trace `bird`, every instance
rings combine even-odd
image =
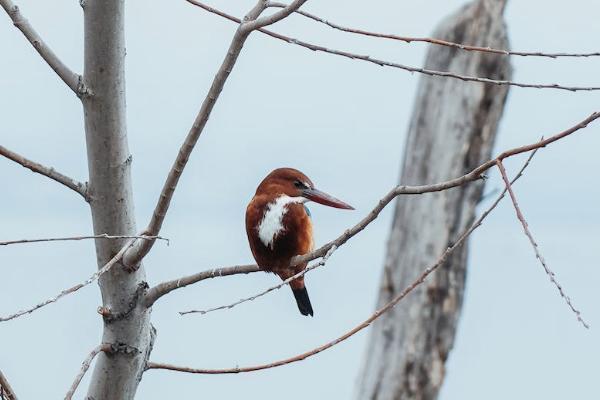
[[[278,168],[269,173],[258,186],[254,195],[247,207],[245,216],[246,230],[251,251],[261,271],[276,273],[283,281],[306,269],[307,263],[289,266],[293,257],[309,253],[314,249],[313,230],[310,212],[304,203],[311,201],[335,208],[353,210],[352,206],[326,193],[316,189],[312,181],[304,173],[292,168]],[[312,317],[314,313],[303,276],[290,281],[290,285],[301,315]]]

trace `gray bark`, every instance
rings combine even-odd
[[[422,285],[395,308],[375,323],[369,339],[367,352],[357,387],[356,398],[374,400],[411,399],[436,399],[445,374],[444,364],[453,345],[463,298],[466,273],[467,244],[460,249]],[[422,76],[407,139],[400,183],[405,185],[431,183],[459,176],[490,158],[493,143],[509,87]],[[390,235],[377,306],[385,304],[412,281],[445,250],[474,219],[475,208],[481,197],[484,182],[479,181],[439,193],[399,198]],[[460,43],[508,49],[506,29],[502,17],[504,2],[496,0],[480,0],[469,4],[442,22],[433,37]],[[453,48],[437,46],[429,48],[425,68],[499,79],[510,79],[511,68],[507,57],[479,52],[468,52]]]
[[[128,149],[125,108],[125,73],[124,0],[88,0],[83,3],[84,8],[85,60],[84,82],[90,94],[83,97],[89,176],[89,194],[95,234],[126,235],[136,235],[130,171],[131,157]],[[146,285],[143,267],[132,273],[126,271],[120,263],[99,279],[103,305],[111,314],[105,318],[102,342],[112,344],[116,351],[111,354],[99,353],[88,392],[88,399],[102,400],[119,399],[133,399],[138,385],[152,341],[152,330],[149,320],[149,311],[138,300],[140,293]],[[96,240],[97,263],[100,268],[113,257],[128,240]]]

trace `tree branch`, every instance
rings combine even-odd
[[[482,164],[470,172],[460,177],[447,181],[429,185],[411,186],[404,185],[395,187],[382,198],[371,212],[352,228],[347,230],[336,239],[305,255],[294,257],[291,262],[291,266],[311,261],[324,256],[334,247],[338,248],[369,225],[373,221],[377,218],[380,212],[396,197],[400,195],[421,194],[442,191],[480,179],[485,171],[496,165],[497,160],[502,160],[509,157],[541,148],[574,133],[583,128],[600,117],[600,112],[596,112],[574,126],[554,135],[531,144],[504,151],[495,158]],[[146,304],[150,306],[161,297],[174,290],[200,281],[205,279],[242,273],[258,272],[260,269],[255,265],[245,265],[241,271],[236,271],[236,267],[226,267],[214,269],[160,284],[149,290]],[[296,275],[301,276],[307,272],[303,272]],[[176,283],[185,281],[185,285],[181,284]],[[267,291],[278,288],[278,285]]]
[[[273,24],[285,18],[294,12],[297,12],[299,9],[307,0],[295,0],[288,5],[282,3],[281,6],[282,10],[278,11],[271,15],[260,18],[257,19],[248,23],[244,29],[251,31]],[[268,2],[265,6],[265,8],[268,7]]]
[[[104,234],[100,235],[83,236],[67,237],[48,238],[32,239],[26,239],[7,241],[0,241],[0,246],[4,246],[18,244],[34,243],[43,242],[68,241],[77,241],[91,239],[105,239],[109,240],[128,239],[154,240],[158,239],[161,240],[165,240],[169,245],[169,239],[163,237],[157,236],[137,236],[117,235],[113,235]]]
[[[600,56],[600,52],[576,53],[561,52],[547,53],[538,51],[534,52],[514,51],[502,49],[497,49],[489,47],[474,46],[457,43],[439,39],[424,37],[413,37],[380,33],[347,27],[302,10],[297,10],[295,13],[312,20],[326,25],[333,29],[348,33],[371,37],[389,39],[404,42],[409,44],[413,42],[421,42],[455,48],[460,50],[482,52],[511,56],[545,57],[554,59],[564,57],[576,57],[583,58]],[[287,6],[286,4],[277,2],[268,2],[268,7],[283,8]]]
[[[165,369],[180,372],[199,374],[232,374],[255,371],[273,368],[304,360],[330,348],[347,339],[367,327],[382,315],[391,309],[405,297],[422,283],[434,271],[445,262],[452,252],[461,246],[474,230],[478,228],[484,220],[499,203],[505,195],[507,189],[505,188],[492,205],[467,229],[462,234],[456,242],[451,246],[447,248],[434,264],[425,269],[417,279],[389,302],[375,312],[368,318],[341,336],[323,345],[296,356],[270,363],[247,367],[239,367],[223,369],[201,369],[177,366],[169,364],[150,362],[147,365],[146,370],[151,369]],[[521,175],[535,153],[535,150],[530,156],[513,181],[516,181]]]
[[[112,268],[116,263],[120,261],[127,249],[131,247],[136,239],[131,239],[121,248],[119,252],[108,261],[103,267],[99,269],[90,277],[86,280],[80,283],[62,291],[55,296],[45,300],[27,309],[21,310],[5,317],[0,316],[0,322],[8,321],[19,317],[26,314],[29,314],[38,309],[57,301],[61,298],[71,293],[73,293],[90,284]]]
[[[158,299],[172,291],[206,279],[211,279],[216,277],[220,277],[241,274],[246,274],[261,271],[257,265],[240,265],[236,266],[221,268],[216,268],[162,283],[155,286],[147,291],[144,302],[147,308],[151,307]]]
[[[45,176],[73,190],[79,194],[89,203],[89,195],[87,192],[87,184],[79,182],[65,175],[64,175],[50,167],[45,166],[28,159],[0,145],[0,155],[1,155],[29,169],[34,172]],[[0,0],[1,2],[6,0]]]
[[[264,26],[281,20],[303,4],[307,0],[295,0],[289,7],[264,19],[256,20],[266,7],[266,0],[259,0],[255,7],[244,17],[234,35],[225,58],[222,63],[203,102],[199,112],[187,136],[182,145],[165,182],[149,224],[144,233],[148,235],[158,235],[161,228],[175,190],[185,167],[196,144],[205,127],[214,106],[234,66],[246,40],[252,31]],[[125,266],[131,267],[137,265],[152,248],[154,241],[138,241],[132,249],[126,253],[123,260]]]
[[[94,348],[86,358],[83,362],[80,371],[76,377],[65,397],[65,400],[71,400],[73,396],[83,377],[89,368],[94,358],[101,352],[111,352],[112,346],[109,344],[102,344]]]
[[[368,55],[364,55],[328,48],[277,33],[263,28],[256,29],[269,36],[291,44],[297,45],[316,52],[323,52],[355,60],[367,62],[381,66],[386,66],[420,74],[450,78],[470,82],[476,82],[488,84],[504,85],[525,88],[550,89],[556,89],[570,91],[599,91],[600,87],[596,86],[588,86],[584,87],[576,86],[568,86],[557,84],[543,84],[523,83],[506,80],[498,80],[487,78],[462,75],[449,72],[432,70],[404,65],[399,63],[374,58]],[[236,17],[215,9],[195,0],[185,0],[188,2],[210,12],[237,23],[240,23],[240,19]]]
[[[326,262],[336,249],[336,246],[332,246],[319,262],[309,266],[303,270],[286,279],[280,283],[257,294],[246,298],[243,298],[233,303],[204,310],[191,310],[178,313],[184,315],[194,313],[200,313],[201,315],[218,310],[230,309],[240,304],[250,301],[252,301],[284,286],[296,279],[303,276],[310,271],[319,267],[325,266]]]
[[[569,307],[576,316],[577,320],[586,328],[590,326],[585,322],[581,316],[581,312],[573,306],[570,297],[566,295],[562,287],[555,277],[555,273],[548,267],[543,256],[541,254],[538,246],[529,229],[524,216],[521,211],[510,182],[507,177],[506,171],[501,161],[497,159],[496,163],[506,187],[504,191],[508,190],[513,205],[518,219],[523,227],[524,232],[531,244],[536,256],[539,260],[550,280],[557,289],[560,295],[565,301]]]
[[[0,5],[7,13],[15,25],[23,34],[49,66],[53,69],[63,82],[79,97],[88,93],[82,81],[81,76],[70,70],[47,45],[26,19],[24,18],[19,9],[11,0],[0,0]]]
[[[1,370],[0,372],[0,399],[5,400],[17,400],[17,397],[15,393],[11,387],[8,381],[2,372]]]

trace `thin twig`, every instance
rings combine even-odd
[[[457,79],[464,81],[484,83],[489,84],[504,85],[525,88],[550,89],[557,89],[575,92],[576,91],[599,91],[600,87],[594,86],[581,87],[577,86],[568,86],[557,84],[544,84],[522,83],[506,80],[497,80],[488,78],[462,75],[450,72],[432,70],[404,65],[399,63],[374,58],[368,55],[364,55],[328,48],[287,36],[262,28],[257,30],[269,36],[291,44],[297,45],[316,52],[323,52],[348,58],[367,62],[381,66],[386,66],[403,70],[410,72],[414,72],[431,76],[436,76]],[[237,23],[240,23],[240,19],[209,6],[195,0],[185,0],[188,2],[210,12]]]
[[[89,203],[89,196],[87,192],[87,184],[79,182],[59,172],[50,167],[48,167],[28,159],[0,145],[0,155],[9,159],[36,173],[43,175],[73,190],[79,194]]]
[[[255,371],[273,368],[300,361],[326,350],[349,338],[360,331],[367,327],[382,315],[391,309],[405,297],[422,283],[435,270],[444,263],[453,251],[461,246],[475,229],[479,227],[483,221],[499,203],[506,193],[506,188],[497,198],[495,202],[467,229],[463,233],[453,245],[447,248],[437,261],[422,272],[418,278],[389,302],[375,312],[368,318],[341,336],[323,345],[296,356],[270,363],[247,367],[239,367],[223,369],[201,369],[177,366],[169,364],[150,362],[147,365],[146,369],[165,369],[180,372],[199,374],[232,374]],[[513,181],[517,180],[528,165],[534,154],[531,154],[527,161]]]
[[[309,266],[303,270],[286,279],[277,285],[271,287],[259,293],[249,297],[241,299],[233,303],[226,305],[204,310],[192,310],[179,312],[180,315],[192,314],[193,313],[198,313],[202,315],[211,312],[219,310],[230,309],[240,304],[250,301],[252,301],[284,286],[289,284],[292,281],[303,276],[310,271],[319,267],[324,266],[329,258],[337,248],[334,244],[318,263]]]
[[[442,191],[481,179],[483,173],[492,167],[496,165],[496,160],[502,160],[509,157],[541,148],[574,133],[583,128],[600,117],[600,113],[596,112],[576,125],[546,139],[541,139],[534,143],[504,151],[495,158],[482,164],[470,172],[460,177],[447,181],[429,185],[411,186],[398,186],[394,188],[384,196],[367,216],[354,226],[346,231],[336,239],[305,255],[294,257],[291,262],[292,266],[308,262],[324,256],[334,245],[338,248],[364,229],[377,218],[380,212],[396,197],[400,195],[421,194]],[[192,284],[208,278],[232,275],[238,273],[248,273],[261,270],[256,266],[247,265],[237,273],[235,267],[224,267],[214,269],[160,284],[150,289],[148,293],[152,293],[150,305],[164,295],[178,288]],[[176,282],[180,280],[186,284],[181,286]]]
[[[114,235],[102,234],[100,235],[65,237],[48,238],[32,239],[26,239],[7,241],[0,241],[0,246],[4,246],[18,244],[45,242],[66,241],[77,241],[91,239],[105,239],[109,240],[122,239],[160,240],[165,240],[169,245],[169,239],[159,236],[152,236],[136,235],[132,236],[126,235]]]
[[[585,322],[581,316],[581,312],[573,306],[570,297],[566,295],[560,283],[556,280],[554,272],[548,267],[544,258],[540,253],[538,245],[528,227],[528,224],[519,206],[510,182],[507,177],[506,171],[501,160],[497,160],[497,165],[510,196],[518,219],[523,227],[524,232],[531,244],[536,256],[539,260],[550,280],[554,285],[571,310],[576,315],[577,319],[585,328],[589,328],[589,325]]]
[[[55,296],[45,300],[27,309],[22,310],[5,317],[0,317],[0,322],[8,321],[19,317],[26,314],[29,314],[38,309],[55,302],[61,298],[71,293],[73,293],[88,285],[97,279],[102,275],[111,269],[113,265],[120,261],[123,255],[133,244],[136,239],[131,239],[122,247],[120,251],[101,268],[96,271],[93,275],[83,282],[62,291]]]
[[[455,48],[467,51],[483,52],[511,56],[544,57],[556,59],[562,57],[578,57],[583,58],[600,56],[600,52],[577,53],[559,52],[549,53],[536,51],[536,52],[513,51],[509,50],[467,45],[434,38],[401,36],[402,35],[380,33],[347,27],[302,10],[297,10],[295,13],[312,20],[326,25],[336,30],[371,37],[389,39],[404,42],[409,44],[413,42],[421,42]],[[269,2],[267,7],[283,8],[287,4],[276,2]]]
[[[10,385],[7,379],[2,372],[1,370],[0,372],[0,398],[3,400],[17,400],[17,397],[14,391]]]
[[[110,344],[102,344],[94,348],[86,358],[83,362],[80,371],[76,377],[65,397],[65,400],[71,400],[73,396],[83,377],[89,368],[94,358],[101,352],[110,352],[112,348]]]
[[[7,12],[13,23],[23,34],[49,66],[53,69],[63,82],[79,97],[88,93],[82,81],[81,76],[75,73],[64,63],[60,59],[47,45],[27,20],[23,16],[20,12],[19,8],[10,0],[0,0],[0,6]]]
[[[166,180],[156,205],[150,222],[144,233],[148,235],[158,235],[162,226],[172,198],[180,178],[192,152],[211,114],[213,108],[235,64],[245,42],[251,32],[259,28],[279,21],[300,7],[307,0],[295,0],[286,8],[266,18],[257,19],[266,7],[266,0],[259,0],[255,7],[246,15],[236,31],[230,45],[227,53],[217,73],[189,132],[180,149]],[[154,241],[140,241],[123,257],[124,265],[129,267],[137,265],[153,246]]]

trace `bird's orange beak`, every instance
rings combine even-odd
[[[328,206],[341,209],[345,209],[354,210],[354,208],[348,204],[322,191],[315,189],[308,188],[303,191],[303,196],[308,199],[315,202]]]

